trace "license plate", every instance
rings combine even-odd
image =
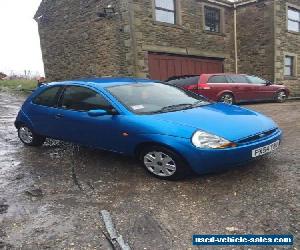
[[[255,158],[259,156],[264,155],[271,152],[275,150],[279,147],[280,142],[279,140],[271,144],[252,150],[252,157]]]

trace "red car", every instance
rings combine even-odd
[[[284,102],[290,94],[289,90],[283,85],[278,85],[259,77],[242,74],[202,74],[199,76],[186,76],[172,77],[166,81],[168,84],[177,86],[204,96],[211,100],[223,102],[231,104],[242,102],[247,102],[271,100],[278,102]]]

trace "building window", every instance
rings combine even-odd
[[[161,22],[173,24],[177,23],[176,22],[176,5],[175,0],[155,0],[155,13],[156,21]]]
[[[205,29],[206,31],[215,32],[220,32],[221,14],[220,9],[215,8],[211,7],[205,6]]]
[[[292,8],[288,8],[288,30],[291,31],[296,32],[300,32],[300,10],[299,10]]]
[[[284,75],[288,77],[294,76],[294,57],[292,56],[285,56],[285,62]]]

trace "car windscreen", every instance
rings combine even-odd
[[[131,111],[137,114],[145,114],[162,113],[194,108],[204,105],[210,104],[205,98],[190,92],[185,91],[173,86],[168,85],[161,83],[154,82],[152,83],[141,83],[124,85],[109,87],[106,89],[126,107]]]

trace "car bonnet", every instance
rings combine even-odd
[[[157,114],[152,115],[152,118],[166,122],[180,125],[180,127],[185,126],[191,127],[197,130],[202,130],[206,132],[220,136],[231,141],[235,141],[266,131],[276,128],[278,126],[271,119],[261,114],[254,111],[236,106],[219,103],[215,103],[197,108],[179,111]]]

